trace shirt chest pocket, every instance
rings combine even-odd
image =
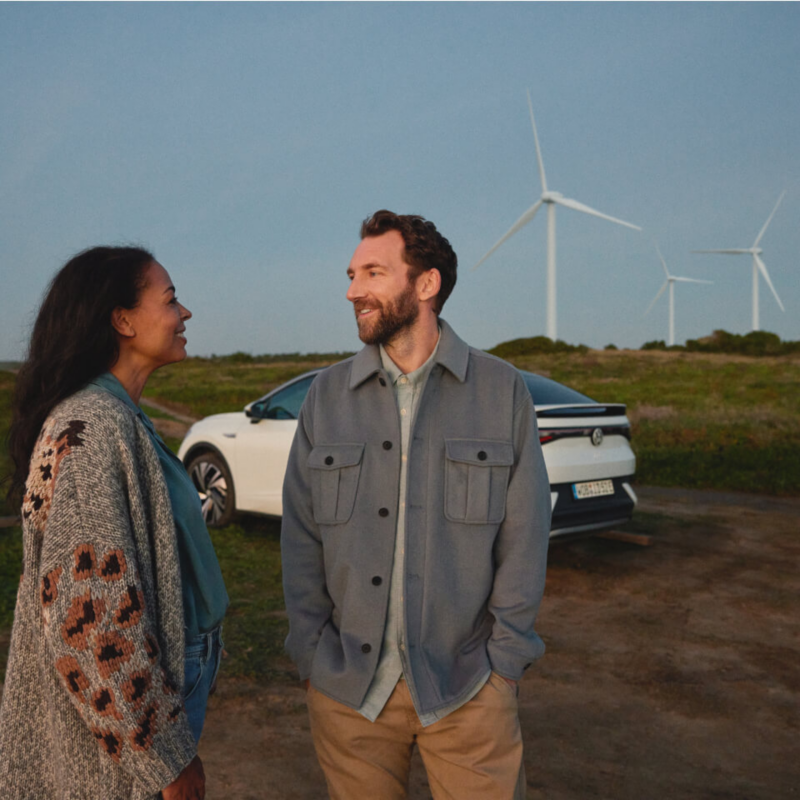
[[[506,507],[506,495],[513,458],[513,447],[510,442],[474,439],[445,439],[446,450],[445,469],[445,516],[449,521],[471,524],[498,524],[504,520]]]
[[[354,507],[365,445],[361,443],[355,444],[341,444],[321,445],[314,447],[308,457],[314,518],[318,524],[328,525],[345,523],[350,519]]]

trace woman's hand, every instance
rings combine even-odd
[[[199,756],[195,756],[193,760],[186,766],[175,781],[161,791],[163,800],[205,800],[205,777],[202,762]]]

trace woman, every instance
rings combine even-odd
[[[0,797],[104,800],[157,798],[186,800],[204,797],[203,769],[197,751],[208,694],[220,661],[220,625],[229,601],[192,481],[137,405],[153,370],[186,358],[185,322],[192,316],[178,301],[168,273],[147,251],[138,248],[96,247],[76,256],[56,275],[43,302],[33,330],[28,359],[18,375],[9,441],[15,468],[11,492],[22,501],[24,555],[0,718]]]

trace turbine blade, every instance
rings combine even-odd
[[[689,252],[696,253],[728,254],[750,254],[752,250],[748,249],[706,249],[702,250],[693,250]]]
[[[666,264],[665,260],[662,254],[656,241],[655,246],[660,259],[664,269],[667,279],[671,277]]]
[[[666,281],[662,286],[643,316],[647,316],[655,304],[668,286],[669,281]]]
[[[543,201],[539,200],[520,217],[506,234],[503,235],[495,244],[475,265],[472,269],[473,272],[476,269],[496,250],[506,241],[533,219]]]
[[[785,312],[784,307],[770,279],[766,266],[757,254],[754,254],[754,258],[759,270],[770,288],[778,304],[782,311]]]
[[[529,89],[527,95],[529,110],[535,141],[538,165],[540,173],[540,177],[542,186],[542,191],[547,193],[547,186],[545,172],[540,147],[539,141],[532,108],[532,104]]]
[[[785,189],[781,194],[776,204],[766,222],[759,233],[752,247],[757,247],[766,230],[786,193]]]
[[[569,208],[619,224],[633,229],[641,231],[640,227],[597,211],[579,202],[572,199],[559,197],[554,199],[555,202]]]
[[[712,281],[698,279],[694,279],[683,277],[673,277],[672,280],[680,282],[684,282],[702,284],[713,284]]]

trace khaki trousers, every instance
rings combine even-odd
[[[378,719],[373,723],[354,710],[329,698],[311,687],[307,698],[312,734],[318,758],[325,775],[331,800],[401,800],[406,797],[413,745],[418,746],[425,766],[434,800],[525,800],[525,786],[522,743],[515,689],[493,672],[488,681],[475,697],[456,711],[426,728],[420,724],[405,680],[400,680]]]

